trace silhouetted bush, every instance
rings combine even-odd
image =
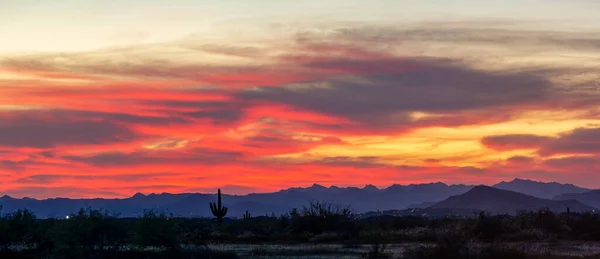
[[[370,259],[384,259],[391,258],[393,257],[389,254],[385,252],[387,245],[378,243],[374,243],[376,244],[371,244],[370,249],[367,253],[362,256],[363,258]]]
[[[558,234],[562,232],[566,223],[561,220],[558,214],[555,213],[548,209],[543,209],[538,211],[534,219],[534,227],[541,229],[545,231],[550,234]]]
[[[57,254],[65,258],[93,258],[104,257],[108,254],[114,254],[121,250],[128,242],[128,229],[125,221],[113,216],[109,216],[107,212],[96,210],[88,209],[82,209],[76,214],[71,214],[65,220],[56,220],[53,236],[55,249]]]
[[[99,210],[85,209],[61,219],[37,219],[30,211],[22,210],[0,216],[0,258],[166,258],[202,258],[198,254],[220,254],[226,257],[234,254],[210,250],[208,244],[219,243],[304,243],[311,242],[345,244],[381,244],[372,248],[370,259],[382,251],[383,244],[403,242],[422,242],[438,244],[406,251],[407,258],[499,258],[492,254],[501,254],[515,258],[522,256],[512,250],[488,245],[510,241],[550,241],[555,240],[600,241],[600,217],[595,214],[575,214],[567,215],[552,213],[546,210],[535,212],[520,213],[516,216],[495,216],[482,214],[473,218],[447,217],[441,218],[411,217],[399,217],[384,215],[368,218],[356,218],[349,209],[325,203],[313,203],[279,217],[271,216],[261,216],[238,220],[225,217],[222,227],[218,228],[217,221],[211,218],[177,218],[170,215],[152,210],[137,218],[120,218]],[[471,247],[472,241],[486,244],[483,248]],[[444,254],[457,257],[440,257]]]
[[[589,241],[600,241],[600,215],[596,214],[585,213],[585,214],[574,217],[568,222],[571,228],[571,239],[579,239]]]
[[[453,233],[440,238],[436,244],[431,246],[422,246],[412,249],[406,250],[402,258],[409,259],[483,259],[525,259],[530,257],[524,252],[495,245],[487,246],[481,248],[469,243],[467,238],[463,235],[459,233]]]
[[[351,219],[351,210],[347,207],[343,208],[339,206],[335,206],[331,204],[323,202],[311,202],[308,206],[304,206],[301,210],[293,209],[289,214],[291,222],[291,228],[294,233],[304,233],[319,234],[330,231],[337,232],[341,231],[348,224]]]
[[[168,215],[164,213],[153,210],[149,210],[144,212],[143,216],[139,219],[136,231],[135,240],[135,244],[142,246],[147,246],[164,247],[170,250],[179,250],[180,246],[180,242],[176,224],[176,220],[173,220],[171,215]]]
[[[28,210],[19,210],[13,213],[5,215],[0,219],[0,250],[6,250],[13,246],[27,246],[31,244],[35,241],[38,234],[39,233],[36,228],[36,216]]]
[[[473,231],[473,235],[480,240],[486,242],[491,242],[496,240],[502,237],[507,232],[508,228],[505,222],[505,216],[486,216],[482,211],[479,215],[474,227]]]

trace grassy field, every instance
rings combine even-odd
[[[367,258],[372,259],[377,258],[400,259],[404,258],[411,259],[436,259],[440,258],[473,259],[503,258],[526,259],[573,259],[578,258],[593,259],[600,258],[600,243],[594,242],[519,242],[485,243],[473,242],[449,244],[429,243],[361,244],[326,244],[310,243],[288,244],[209,244],[201,246],[193,245],[183,245],[175,257],[165,248],[153,247],[141,247],[133,245],[124,245],[119,256],[112,256],[98,252],[95,255],[84,253],[82,258],[208,258],[216,259],[233,258],[326,258],[346,259]],[[19,255],[18,258],[36,258],[27,256],[27,250],[32,247],[14,246],[10,248],[14,253],[0,254],[0,258],[17,258],[12,256]],[[443,256],[429,255],[410,255],[410,251],[437,251]],[[445,254],[467,251],[468,256],[444,257]],[[496,256],[482,256],[486,251],[492,251]],[[95,246],[94,250],[98,251],[103,250]]]
[[[351,258],[369,258],[368,255],[374,249],[372,244],[267,244],[213,244],[208,246],[211,250],[232,252],[238,255],[242,258],[336,258],[340,259]],[[503,247],[505,249],[513,249],[534,256],[546,256],[550,255],[558,257],[592,257],[596,256],[600,259],[600,243],[591,242],[587,243],[575,242],[560,242],[556,243],[550,242],[538,243],[503,243],[494,245]],[[429,243],[407,243],[403,244],[386,244],[383,253],[392,258],[402,258],[405,251],[409,249],[413,249],[423,247],[433,248],[437,244]],[[478,250],[491,244],[473,243],[468,243],[472,250]]]

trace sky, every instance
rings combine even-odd
[[[435,182],[475,184],[488,184],[519,178],[570,183],[590,188],[600,188],[600,2],[595,0],[446,0],[410,1],[406,0],[252,1],[216,0],[0,0],[0,193],[18,197],[128,197],[137,192],[148,193],[214,192],[217,187],[229,194],[276,191],[284,188],[310,186],[315,183],[327,186],[363,186],[369,183],[385,189],[388,185]]]

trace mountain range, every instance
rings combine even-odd
[[[600,208],[600,190],[594,190],[589,192],[581,193],[572,193],[562,194],[555,197],[554,196],[554,200],[577,200],[583,203],[587,204],[596,208]]]
[[[595,198],[586,196],[590,192],[598,192],[568,184],[535,182],[530,180],[515,179],[510,182],[502,182],[490,187],[467,185],[448,185],[444,183],[435,183],[400,185],[395,184],[382,189],[369,185],[362,188],[354,187],[327,187],[316,184],[306,188],[292,188],[270,193],[256,193],[245,195],[223,195],[223,202],[229,209],[228,217],[240,217],[246,210],[255,216],[286,213],[293,208],[300,208],[312,201],[323,201],[342,206],[350,206],[355,213],[362,213],[372,211],[397,210],[412,208],[430,208],[487,210],[496,213],[514,213],[516,209],[533,209],[545,207],[561,210],[568,206],[573,210],[587,210],[600,204],[591,204]],[[131,197],[122,199],[80,199],[54,198],[41,200],[29,198],[18,199],[7,196],[0,197],[0,205],[5,213],[24,208],[31,210],[39,217],[63,217],[82,208],[102,209],[125,217],[140,216],[144,210],[154,209],[171,213],[178,216],[191,217],[208,217],[212,215],[207,204],[216,200],[216,194],[185,193],[179,194],[162,193],[145,195],[138,193]],[[588,202],[573,198],[578,201],[563,201],[573,199],[570,195],[581,195],[581,199],[586,198]],[[509,203],[518,204],[512,207],[508,206]],[[228,191],[223,189],[223,194]]]
[[[518,178],[508,182],[503,181],[499,183],[492,186],[492,187],[505,190],[513,191],[541,198],[551,199],[559,195],[570,193],[584,193],[592,190],[580,187],[570,184],[564,184],[553,182],[546,183],[528,180],[518,179]]]
[[[554,212],[559,213],[566,212],[568,207],[571,212],[576,212],[580,213],[594,210],[594,207],[584,204],[576,200],[555,200],[540,198],[517,192],[485,186],[476,186],[466,193],[459,195],[450,197],[447,199],[431,206],[430,209],[471,209],[496,214],[515,214],[520,211],[535,211],[546,208]]]

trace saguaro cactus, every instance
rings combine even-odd
[[[221,225],[223,221],[223,217],[225,217],[227,213],[228,208],[224,206],[222,206],[221,195],[221,191],[222,190],[218,189],[218,204],[216,204],[212,202],[211,201],[209,205],[212,213],[216,218],[217,216],[218,224]]]
[[[247,220],[251,218],[251,214],[247,211],[246,211],[243,216],[244,219]]]

